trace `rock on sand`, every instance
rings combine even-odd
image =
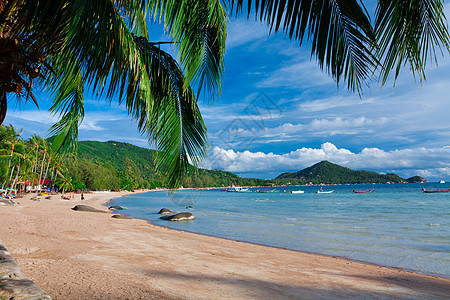
[[[114,206],[110,206],[109,209],[112,210],[123,210],[124,208],[120,206],[116,205],[112,205]]]
[[[190,220],[194,220],[195,218],[192,213],[186,212],[181,212],[183,213],[173,214],[175,215],[163,216],[159,218],[161,219],[171,221],[177,221]]]
[[[166,208],[162,208],[158,213],[159,214],[170,214],[175,212],[171,210]]]
[[[112,214],[112,218],[123,219],[133,219],[125,215],[121,214],[114,214],[113,216]]]
[[[76,205],[76,206],[72,208],[72,210],[79,211],[96,212],[103,213],[107,213],[106,211],[100,210],[90,206],[84,205]]]

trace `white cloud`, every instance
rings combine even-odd
[[[299,106],[300,109],[306,112],[314,112],[333,109],[351,107],[353,111],[358,111],[359,107],[364,106],[370,104],[374,104],[376,101],[371,97],[360,99],[355,96],[354,97],[348,96],[334,96],[332,97],[305,101],[300,103]]]
[[[277,175],[283,172],[300,170],[320,161],[325,160],[356,170],[375,170],[381,172],[395,172],[401,176],[409,177],[417,174],[428,177],[442,176],[446,178],[450,176],[450,147],[405,149],[387,151],[377,148],[364,148],[360,153],[354,153],[347,149],[338,147],[328,142],[322,144],[320,148],[312,148],[304,147],[288,153],[280,154],[257,152],[228,150],[217,147],[211,149],[209,156],[201,166],[210,169],[221,169],[235,173],[247,173],[251,174],[260,173],[273,174]]]
[[[304,58],[296,57],[296,58],[283,62],[280,68],[270,73],[268,77],[256,84],[257,87],[264,88],[272,88],[279,87],[299,90],[313,87],[318,88],[328,85],[333,86],[333,79],[327,74],[321,70],[315,61],[305,60]]]
[[[255,126],[254,122],[243,119],[237,119],[240,121],[233,121],[230,126],[220,130],[213,136],[217,137],[229,147],[235,148],[236,147],[247,146],[251,143],[256,144],[264,144],[278,142],[282,142],[303,140],[309,137],[329,137],[337,135],[346,136],[359,134],[363,135],[372,134],[380,130],[390,122],[386,117],[381,117],[374,119],[362,116],[355,118],[340,118],[340,117],[325,119],[312,119],[307,123],[294,123],[287,122],[275,127],[266,127],[262,128]]]
[[[269,36],[269,30],[267,26],[258,22],[252,20],[248,20],[242,18],[238,19],[232,19],[227,28],[227,32],[226,49],[228,50],[234,47],[244,45],[261,40],[266,40]]]
[[[45,110],[27,110],[25,111],[18,111],[8,112],[8,117],[13,118],[17,120],[25,120],[31,122],[36,122],[44,124],[51,125],[57,122],[58,120],[58,116],[54,116],[49,112]]]

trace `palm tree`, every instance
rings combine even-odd
[[[37,135],[33,134],[29,140],[28,143],[29,147],[32,148],[32,152],[33,150],[35,157],[32,172],[35,172],[37,169],[38,160],[38,156],[40,144],[42,144],[42,138]]]
[[[61,174],[59,175],[61,175],[58,179],[56,183],[58,186],[61,191],[62,189],[62,193],[63,195],[66,191],[70,191],[73,190],[74,186],[73,183],[73,179],[69,176],[65,176]]]
[[[197,105],[197,100],[203,91],[213,99],[220,91],[220,84],[223,72],[227,16],[242,13],[244,1],[194,0],[100,0],[94,1],[72,0],[50,0],[44,1],[22,0],[1,1],[0,12],[0,125],[6,114],[8,92],[20,93],[26,100],[30,98],[38,105],[31,91],[35,80],[54,92],[52,112],[60,115],[61,119],[51,130],[56,135],[55,146],[59,149],[75,149],[79,125],[84,115],[83,93],[85,85],[110,100],[116,99],[125,104],[131,117],[137,120],[139,130],[155,143],[160,153],[158,166],[167,168],[169,186],[178,187],[191,159],[195,163],[206,155],[207,142],[206,129]],[[327,70],[338,84],[344,81],[349,89],[361,93],[363,85],[374,76],[380,77],[380,83],[384,84],[394,69],[396,79],[402,66],[407,64],[422,81],[427,60],[435,58],[438,51],[449,52],[449,38],[441,1],[427,0],[393,1],[379,0],[373,24],[361,0],[313,0],[261,1],[247,1],[247,16],[254,13],[274,31],[281,31],[301,44],[305,39],[311,42],[311,56],[316,58],[321,68]],[[179,56],[180,65],[168,54],[160,49],[161,42],[149,41],[146,22],[147,11],[153,19],[162,21]]]

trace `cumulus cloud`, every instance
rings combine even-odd
[[[371,170],[381,172],[394,172],[401,176],[407,177],[419,174],[426,177],[450,177],[450,146],[435,148],[399,149],[400,150],[387,151],[377,148],[365,148],[357,154],[345,148],[339,148],[334,144],[327,142],[322,144],[320,148],[313,148],[303,147],[291,152],[283,154],[243,151],[242,152],[215,147],[211,150],[207,159],[201,166],[208,169],[220,169],[239,174],[273,174],[277,175],[283,172],[300,170],[321,161],[326,160],[356,170]]]

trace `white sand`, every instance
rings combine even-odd
[[[448,299],[450,292],[450,279],[406,272],[401,270],[350,261],[343,259],[267,247],[173,230],[152,225],[145,221],[115,219],[109,214],[73,211],[69,209],[77,204],[85,204],[108,211],[101,204],[112,198],[121,196],[126,193],[103,193],[99,194],[85,194],[86,201],[81,202],[78,194],[74,200],[64,200],[57,196],[37,202],[30,200],[31,196],[17,200],[22,204],[12,207],[0,206],[0,238],[14,257],[18,260],[24,273],[51,296],[58,299],[259,299],[348,299],[352,298],[377,299]]]

